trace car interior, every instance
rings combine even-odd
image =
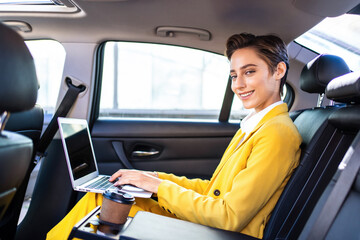
[[[288,48],[290,67],[281,100],[288,104],[289,114],[302,138],[300,162],[283,191],[265,227],[263,239],[360,239],[360,93],[360,2],[355,0],[280,0],[276,1],[244,0],[200,0],[196,1],[156,0],[0,0],[0,98],[0,239],[45,239],[47,232],[67,214],[84,194],[73,190],[57,125],[57,117],[87,119],[100,174],[110,175],[122,168],[173,173],[190,178],[210,179],[227,146],[248,112],[234,96],[229,75],[229,62],[224,55],[226,39],[235,33],[246,32],[258,35],[275,34],[284,40]],[[252,236],[162,216],[147,212],[140,212],[112,236],[98,236],[90,229],[88,221],[100,209],[96,208],[74,227],[68,239],[257,239]]]

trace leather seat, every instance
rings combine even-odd
[[[40,105],[36,104],[33,108],[29,110],[11,114],[7,123],[5,127],[5,130],[16,132],[23,135],[28,137],[32,140],[34,148],[33,155],[34,159],[36,153],[43,127],[44,119],[44,110]],[[39,168],[41,164],[36,165],[35,169],[35,163],[30,163],[33,165],[29,167],[28,172],[21,186],[18,191],[16,199],[18,203],[17,205],[20,206],[20,203],[27,199],[31,198],[36,179],[38,174]],[[19,206],[18,212],[21,212],[21,208]]]
[[[282,227],[285,220],[287,226],[292,226],[296,220],[290,217],[299,213],[300,209],[292,209],[296,204],[300,204],[298,197],[303,190],[305,184],[316,165],[320,162],[325,163],[329,161],[329,156],[320,158],[325,151],[332,152],[336,149],[329,149],[328,142],[332,141],[337,144],[338,140],[334,135],[336,129],[328,123],[328,118],[330,114],[340,108],[339,106],[325,108],[319,107],[297,111],[292,117],[294,123],[297,127],[302,138],[301,153],[300,163],[287,184],[273,211],[265,230],[263,239],[274,239],[278,235],[281,228],[284,235],[288,233],[289,229]],[[351,71],[343,59],[337,56],[324,54],[317,57],[304,66],[300,78],[300,85],[303,90],[309,93],[316,93],[320,95],[324,95],[327,84],[334,78]]]
[[[27,137],[31,139],[33,144],[33,152],[32,159],[34,159],[42,131],[44,118],[44,113],[43,108],[39,105],[35,105],[32,109],[20,112],[12,113],[9,118],[5,127],[5,131],[6,130],[18,133]],[[39,169],[40,163],[35,168],[35,163],[31,162],[26,174],[22,183],[19,187],[10,207],[13,212],[13,216],[9,223],[12,227],[13,231],[15,231],[15,227],[19,221],[20,214],[22,209],[23,202],[31,198],[33,190],[35,184]]]
[[[11,113],[19,112],[31,109],[35,104],[37,97],[38,82],[37,81],[34,63],[32,57],[20,35],[11,29],[1,24],[0,25],[0,86],[0,115],[1,113],[0,128],[0,239],[13,239],[16,228],[16,224],[13,220],[16,214],[12,205],[18,189],[26,175],[33,151],[33,145],[31,139],[22,135],[9,131],[4,130],[7,121]]]
[[[15,113],[11,114],[7,123],[5,127],[5,130],[16,132],[28,137],[33,141],[34,147],[38,144],[42,132],[44,117],[44,113],[43,108],[39,105],[35,105],[32,109],[25,111]]]
[[[360,71],[351,73],[335,79],[329,83],[326,89],[326,94],[328,98],[346,103],[347,106],[334,113],[330,116],[329,121],[345,132],[351,132],[359,134],[360,126]],[[326,239],[359,239],[360,219],[360,172],[358,172],[356,178],[351,187],[350,191],[347,196],[335,218],[327,232]],[[342,171],[344,166],[348,165],[346,156],[343,160],[345,162],[339,165],[339,168],[330,183],[326,188],[316,205],[299,238],[300,239],[308,239],[310,232],[320,213],[331,193]],[[341,188],[347,187],[342,184]],[[326,219],[319,219],[322,221],[326,221]],[[356,148],[352,147],[352,152]],[[354,142],[353,144],[359,144]]]

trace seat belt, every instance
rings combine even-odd
[[[219,122],[228,122],[230,115],[234,94],[231,89],[231,83],[232,85],[231,78],[229,76],[224,97],[223,102],[219,116]]]
[[[66,116],[75,102],[79,94],[87,88],[83,85],[77,86],[73,85],[71,79],[68,77],[66,77],[65,81],[68,87],[68,89],[66,93],[56,111],[46,129],[41,137],[37,146],[37,151],[34,160],[34,165],[32,163],[31,172],[36,165],[46,154],[46,150],[48,146],[52,140],[58,129],[57,118],[60,117],[66,117]]]
[[[337,215],[345,200],[353,184],[360,169],[360,132],[359,132],[345,155],[343,159],[342,164],[346,164],[345,168],[342,171],[327,200],[322,208],[320,213],[311,229],[307,239],[312,240],[316,240],[325,239],[328,232]]]

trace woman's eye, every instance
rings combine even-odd
[[[237,76],[235,75],[231,76],[230,77],[232,81],[236,80]]]
[[[249,75],[255,72],[254,70],[249,70],[245,72],[245,75]]]

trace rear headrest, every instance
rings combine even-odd
[[[0,23],[0,114],[5,111],[12,112],[17,112],[31,109],[35,104],[37,97],[38,87],[38,83],[33,59],[21,36],[11,29]]]
[[[325,92],[325,89],[328,83],[333,79],[337,77],[350,72],[349,68],[343,59],[339,57],[334,55],[323,54],[318,56],[307,64],[302,70],[300,78],[300,88],[304,91],[310,93],[317,93],[321,94]]]
[[[360,103],[360,71],[356,71],[358,72],[352,72],[334,79],[329,83],[326,89],[326,94],[327,98],[328,98],[335,101],[345,103]]]

